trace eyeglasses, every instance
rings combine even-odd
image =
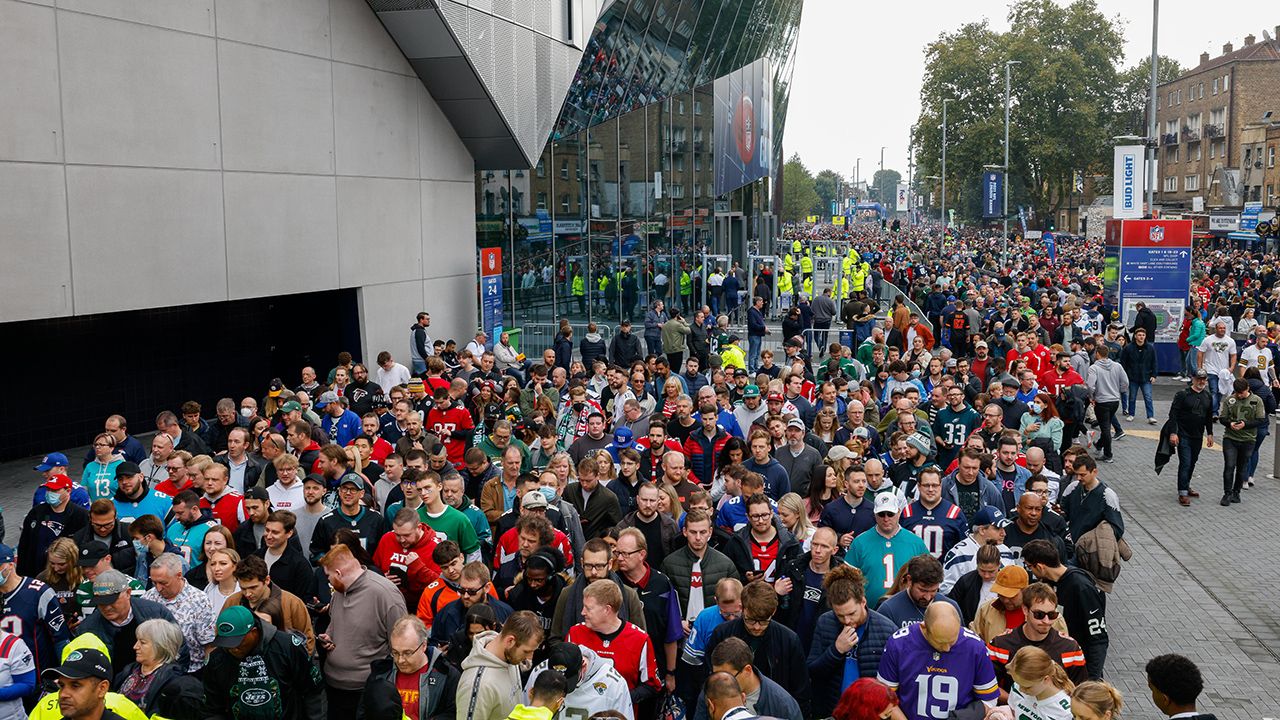
[[[1031,613],[1034,618],[1038,620],[1042,620],[1046,619],[1053,620],[1058,620],[1060,613],[1056,610],[1050,611],[1032,610]]]
[[[459,593],[468,596],[474,596],[483,593],[489,584],[486,584],[476,588],[470,588],[463,586],[459,586]]]
[[[113,447],[113,445],[109,443],[94,443],[93,446],[96,447]]]
[[[426,642],[422,642],[417,647],[410,651],[401,651],[391,650],[390,654],[393,660],[406,660],[410,659],[415,655],[422,650]]]
[[[587,571],[602,571],[608,568],[608,563],[583,563],[582,568]]]
[[[104,523],[91,522],[92,528],[100,530],[109,530],[113,529],[115,525],[115,521]]]
[[[762,618],[754,618],[743,616],[743,624],[749,627],[767,627],[771,621],[770,617]]]
[[[638,554],[642,551],[638,549],[633,551],[624,551],[616,549],[614,551],[614,555],[619,558],[627,558]]]

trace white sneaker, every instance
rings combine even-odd
[[[1126,422],[1127,421],[1131,422],[1134,420],[1134,416],[1132,415],[1125,415]]]
[[[1255,486],[1255,483],[1253,477],[1249,477],[1246,481],[1244,485],[1246,487],[1251,488]]]
[[[1148,418],[1147,421],[1149,425],[1156,425],[1158,421],[1154,418]]]

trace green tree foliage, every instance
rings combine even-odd
[[[1068,199],[1074,170],[1103,175],[1111,167],[1111,136],[1132,132],[1133,119],[1145,106],[1145,91],[1139,92],[1137,76],[1146,72],[1146,61],[1129,70],[1121,70],[1123,38],[1119,19],[1107,18],[1092,0],[1076,0],[1064,6],[1050,0],[1016,0],[1008,11],[1010,31],[997,33],[985,22],[968,24],[951,33],[945,33],[926,47],[926,71],[921,93],[922,110],[913,136],[922,175],[941,175],[941,100],[948,97],[948,204],[967,220],[979,220],[979,179],[984,165],[1004,163],[1004,65],[1009,59],[1021,62],[1011,67],[1010,160],[1007,183],[1010,209],[1022,204],[1034,209],[1039,217],[1052,217]],[[1177,64],[1161,60],[1160,75],[1177,74]]]
[[[832,170],[827,169],[819,172],[815,179],[815,189],[819,198],[819,214],[827,214],[833,201],[838,199],[839,188],[845,183],[843,176]]]
[[[876,197],[889,213],[899,210],[896,206],[897,186],[902,179],[901,175],[897,170],[878,170],[873,174],[872,185]]]
[[[1121,93],[1117,99],[1117,103],[1113,135],[1128,135],[1147,136],[1147,110],[1150,91],[1150,57],[1144,57],[1138,64],[1123,71],[1120,75]],[[1157,65],[1157,85],[1172,81],[1183,74],[1184,70],[1176,60],[1159,55]]]
[[[808,171],[797,153],[785,162],[783,173],[782,221],[787,222],[802,222],[807,215],[811,214],[821,201],[815,189],[815,177]]]

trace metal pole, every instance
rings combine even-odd
[[[942,127],[942,163],[941,182],[942,186],[941,193],[941,210],[940,217],[944,231],[947,225],[946,216],[946,180],[947,124],[946,120],[947,108],[950,99],[944,99],[943,104]]]
[[[1145,156],[1147,160],[1147,166],[1144,173],[1147,179],[1146,198],[1149,217],[1154,217],[1154,188],[1156,180],[1154,176],[1153,168],[1155,159],[1155,143],[1157,135],[1156,105],[1157,101],[1157,79],[1158,57],[1157,53],[1159,0],[1153,0],[1152,44],[1150,64],[1150,83],[1149,94],[1148,127]]]
[[[1009,178],[1009,133],[1010,111],[1010,67],[1015,61],[1007,61],[1005,65],[1005,116],[1004,139],[1004,176],[1003,211],[1002,266],[1007,267],[1008,263],[1008,198],[1010,189]]]

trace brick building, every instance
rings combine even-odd
[[[1266,197],[1267,152],[1273,157],[1277,154],[1275,134],[1268,129],[1280,115],[1280,40],[1265,36],[1260,43],[1252,33],[1237,50],[1231,42],[1224,45],[1220,56],[1212,59],[1207,51],[1200,56],[1200,62],[1177,79],[1157,87],[1157,117],[1158,165],[1157,202],[1167,208],[1191,208],[1195,197],[1204,197],[1206,207],[1239,207],[1243,202],[1256,199],[1273,206],[1277,199]],[[1257,166],[1256,152],[1263,152],[1262,168]],[[1280,26],[1275,27],[1275,37],[1280,39]],[[1250,168],[1244,167],[1247,151]]]

